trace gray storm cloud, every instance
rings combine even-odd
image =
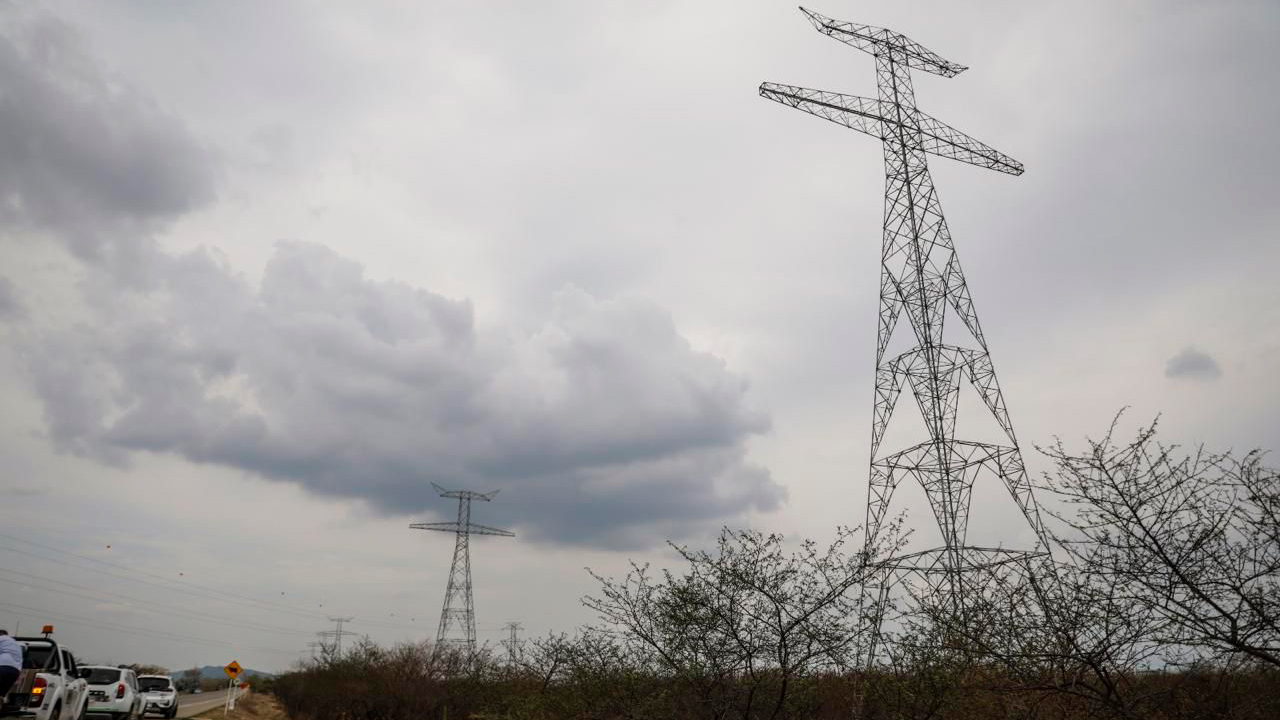
[[[6,233],[41,232],[65,244],[78,257],[129,272],[146,262],[152,230],[213,198],[214,177],[208,153],[175,118],[119,80],[103,72],[83,50],[83,40],[73,28],[58,19],[35,10],[7,7],[0,21],[0,194],[0,225]]]
[[[1184,378],[1203,381],[1215,380],[1221,376],[1222,372],[1216,360],[1210,355],[1192,346],[1188,346],[1167,361],[1165,371],[1166,378]]]
[[[175,453],[196,462],[229,466],[300,485],[322,495],[363,499],[381,512],[401,514],[442,509],[428,484],[508,491],[502,502],[486,508],[486,517],[523,528],[536,539],[634,547],[689,533],[745,513],[778,508],[784,493],[765,470],[745,462],[744,442],[769,424],[746,405],[746,385],[716,358],[693,349],[663,310],[641,301],[596,299],[573,287],[557,293],[549,319],[534,327],[477,328],[470,305],[398,283],[369,281],[359,265],[318,245],[280,244],[258,288],[250,287],[208,252],[162,258],[160,278],[148,291],[114,289],[90,303],[95,309],[89,322],[44,337],[31,368],[53,440],[64,450],[124,463],[131,452]]]
[[[43,410],[46,430],[59,450],[122,466],[141,452],[171,454],[296,484],[319,495],[358,499],[387,514],[449,512],[428,484],[508,491],[484,515],[490,522],[514,525],[536,540],[634,548],[701,531],[751,512],[776,509],[785,495],[766,470],[746,461],[745,442],[768,427],[767,417],[747,407],[745,383],[717,358],[693,349],[664,310],[639,300],[599,299],[569,285],[556,294],[549,317],[530,326],[480,327],[469,304],[400,283],[367,280],[360,265],[316,244],[279,244],[259,284],[250,285],[212,249],[173,255],[160,248],[153,235],[213,198],[216,174],[210,153],[171,116],[90,61],[76,32],[53,17],[15,11],[5,15],[0,30],[0,224],[6,234],[55,239],[82,262],[83,315],[15,333]],[[0,282],[0,311],[20,304],[9,286]]]

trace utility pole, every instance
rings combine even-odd
[[[470,535],[493,535],[505,537],[514,537],[514,532],[472,523],[470,519],[472,500],[491,501],[498,491],[484,493],[462,490],[447,490],[432,482],[432,486],[441,497],[458,499],[457,521],[453,522],[419,523],[411,524],[409,528],[455,533],[455,548],[436,638],[437,644],[453,644],[464,645],[469,652],[475,652],[476,636],[469,548]]]
[[[521,623],[512,621],[504,624],[503,629],[509,631],[508,639],[502,641],[502,643],[507,649],[509,665],[513,667],[516,665],[520,655],[520,641],[517,633],[523,628]]]
[[[875,57],[878,97],[871,99],[772,83],[761,84],[760,95],[881,140],[886,171],[875,388],[866,525],[868,551],[884,524],[895,488],[907,477],[922,484],[942,536],[942,546],[886,560],[887,576],[863,591],[872,603],[873,638],[879,637],[890,587],[912,575],[946,596],[954,612],[963,608],[965,574],[1007,568],[1030,572],[1031,560],[1047,556],[1047,538],[972,298],[927,165],[927,154],[944,157],[1015,176],[1024,172],[1022,164],[920,111],[915,105],[911,71],[918,70],[949,78],[966,69],[941,57],[907,37],[886,29],[834,20],[801,8],[816,30]],[[972,487],[978,479],[1002,482],[1037,538],[1034,548],[1025,550],[973,547],[966,542]],[[975,442],[956,430],[960,382],[970,383],[1005,435],[997,443]],[[904,448],[880,446],[902,390],[907,389],[923,415],[928,438]],[[904,315],[915,345],[899,355],[885,356],[890,338]],[[965,344],[943,340],[944,321],[950,313],[970,336]]]

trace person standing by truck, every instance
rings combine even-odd
[[[23,662],[23,647],[12,638],[5,629],[0,629],[0,698],[4,697],[20,675]]]

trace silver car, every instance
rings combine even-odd
[[[166,718],[173,718],[177,715],[179,705],[178,694],[173,680],[170,676],[156,675],[142,675],[137,678],[139,690],[143,699],[143,705],[142,714],[151,713],[157,713]]]

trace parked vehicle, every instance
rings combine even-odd
[[[138,677],[138,687],[144,702],[142,714],[150,713],[160,713],[163,717],[172,719],[176,716],[179,706],[178,692],[172,677],[157,675],[143,675]]]
[[[45,626],[45,637],[14,637],[24,648],[23,670],[14,685],[0,702],[0,717],[30,718],[34,720],[83,720],[87,709],[88,698],[87,683],[81,675],[71,652],[51,638],[53,626]]]
[[[96,714],[110,714],[113,720],[135,720],[141,716],[143,711],[143,699],[139,692],[135,673],[132,669],[108,666],[95,665],[82,667],[81,672],[88,684],[89,701],[87,711]]]

